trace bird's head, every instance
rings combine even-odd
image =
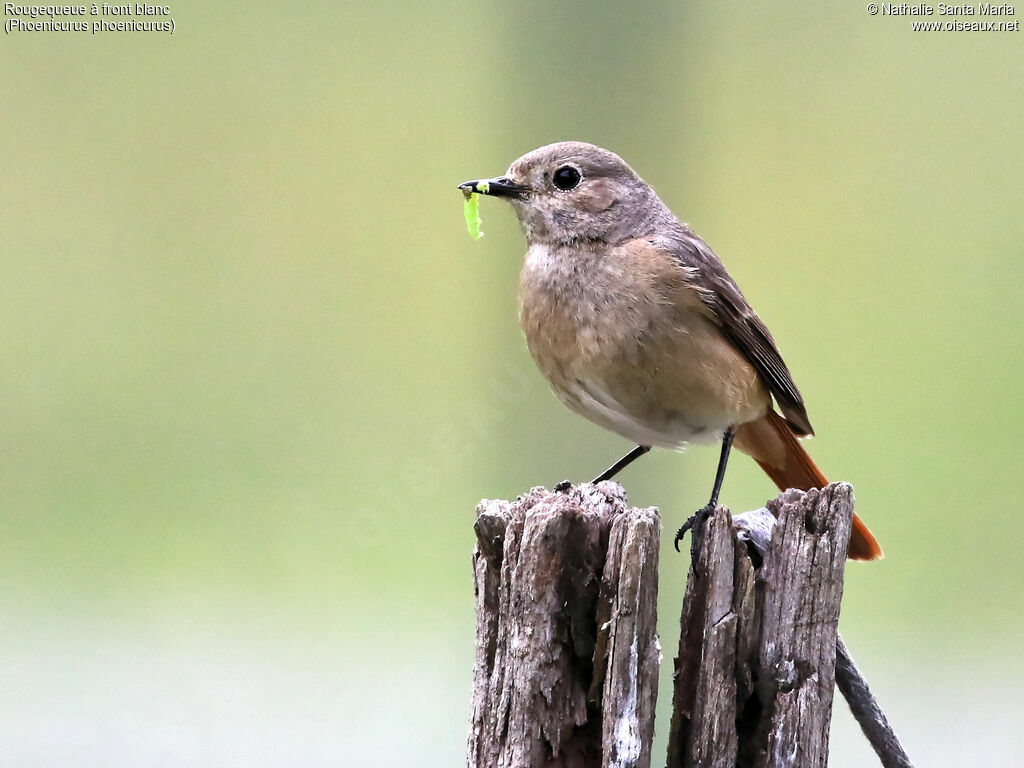
[[[594,145],[581,142],[560,142],[541,147],[515,160],[504,176],[463,182],[460,190],[505,198],[513,207],[529,243],[573,245],[591,243],[616,244],[641,235],[653,219],[666,210],[652,188],[618,155]]]

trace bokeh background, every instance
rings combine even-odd
[[[590,477],[630,446],[562,409],[531,364],[516,323],[515,285],[524,243],[509,209],[485,199],[483,241],[466,237],[457,182],[502,172],[517,155],[555,139],[586,139],[620,152],[716,249],[778,339],[819,432],[810,450],[831,476],[854,483],[860,510],[887,550],[883,563],[849,567],[841,631],[920,766],[1010,765],[1024,752],[1021,548],[1017,512],[1023,436],[1024,33],[911,32],[909,18],[870,16],[862,3],[467,2],[293,4],[256,1],[172,4],[177,33],[13,33],[0,41],[3,92],[0,125],[0,402],[0,766],[453,766],[464,759],[472,659],[471,525],[479,497],[510,497],[533,485]],[[704,502],[718,451],[652,454],[622,476],[635,504],[660,506],[669,529]],[[663,756],[668,679],[687,558],[662,550],[662,702],[657,757]],[[775,491],[747,458],[732,464],[723,499],[736,510],[757,507]],[[835,708],[833,764],[872,765],[874,759],[842,703]]]

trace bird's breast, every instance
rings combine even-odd
[[[726,427],[759,417],[768,405],[768,393],[753,368],[721,333],[685,268],[644,240],[612,248],[551,248],[533,244],[527,254],[520,279],[521,323],[530,353],[558,396],[574,411],[638,443],[674,447],[693,440],[715,439]]]
[[[635,351],[649,318],[645,298],[647,291],[637,283],[638,276],[610,257],[606,251],[555,249],[534,245],[528,251],[520,278],[521,323],[528,345],[545,373],[571,370],[580,371],[599,368],[608,363],[610,357],[621,357]]]

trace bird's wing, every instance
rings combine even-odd
[[[668,249],[687,270],[691,280],[725,334],[759,372],[795,433],[801,436],[814,434],[802,397],[768,329],[755,313],[716,255],[706,243],[687,229],[682,228],[656,244]]]

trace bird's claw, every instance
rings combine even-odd
[[[697,511],[680,526],[675,536],[673,544],[676,551],[680,553],[679,543],[685,536],[688,531],[692,531],[691,556],[692,560],[696,561],[700,546],[700,532],[704,522],[714,513],[716,506],[710,503]]]

